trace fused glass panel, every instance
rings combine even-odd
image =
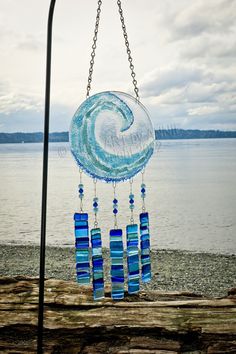
[[[101,230],[100,228],[96,228],[91,230],[91,234],[92,254],[93,278],[93,289],[94,299],[97,300],[104,298],[104,281],[103,264],[102,249]]]
[[[123,299],[124,297],[124,278],[123,255],[123,251],[122,230],[120,229],[112,229],[114,230],[110,230],[110,246],[111,268],[111,295],[114,300]]]
[[[90,284],[90,265],[89,248],[89,244],[88,221],[88,213],[74,213],[74,226],[75,236],[76,258],[76,268],[77,282],[81,284]]]
[[[128,279],[128,293],[130,294],[137,293],[139,290],[139,251],[138,246],[139,242],[138,233],[138,225],[136,224],[130,224],[132,225],[127,225],[126,229],[127,243],[127,257]]]
[[[150,249],[150,244],[149,223],[149,217],[147,212],[145,212],[140,214],[140,225],[141,245],[141,255],[142,275],[142,281],[145,282],[149,282],[151,279],[151,270]]]
[[[100,179],[108,181],[120,181],[129,179],[135,175],[144,168],[152,154],[154,149],[154,130],[150,119],[144,106],[133,97],[125,93],[113,91],[108,91],[96,94],[86,99],[77,110],[72,120],[70,131],[70,139],[71,151],[78,165],[91,176]]]

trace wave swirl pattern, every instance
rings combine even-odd
[[[71,151],[78,165],[92,177],[104,180],[108,182],[116,182],[132,178],[134,176],[145,167],[154,150],[154,131],[149,117],[143,105],[135,100],[132,96],[121,92],[109,91],[99,93],[92,96],[85,100],[78,109],[72,119],[70,130],[70,137]]]

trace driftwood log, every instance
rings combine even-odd
[[[93,302],[91,288],[82,287],[73,282],[50,279],[45,281],[44,353],[85,353],[89,354],[106,353],[117,353],[121,354],[130,353],[140,354],[153,353],[167,354],[180,353],[200,353],[217,354],[236,353],[236,289],[232,289],[226,298],[211,299],[188,293],[180,293],[142,292],[137,296],[127,296],[123,301],[115,302],[110,299],[109,289],[106,293],[106,298],[100,302]],[[38,291],[38,279],[22,277],[1,277],[0,282],[0,353],[35,353],[37,340],[37,313]]]

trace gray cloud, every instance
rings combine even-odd
[[[0,81],[0,130],[4,132],[9,132],[20,131],[24,132],[39,131],[43,131],[44,113],[44,98],[40,96],[29,93],[20,93],[11,86],[9,82],[5,81]],[[50,113],[50,127],[52,131],[67,131],[69,127],[70,122],[76,108],[66,106],[66,105],[57,103],[52,101]]]
[[[4,40],[14,35],[14,32],[8,28],[3,26],[4,25],[0,24],[0,39],[3,40]]]
[[[133,9],[132,2],[127,2],[127,15],[131,30],[130,39],[136,37],[134,49],[131,41],[132,53],[139,53],[134,59],[140,90],[141,97],[149,110],[155,126],[175,125],[179,127],[189,128],[236,129],[236,60],[236,23],[235,19],[236,7],[236,0],[198,0],[190,2],[186,0],[172,1],[150,0],[149,8],[141,2],[137,2],[137,8]],[[46,34],[45,35],[46,22],[42,25],[47,10],[46,2],[35,5],[30,11],[41,13],[34,23],[30,24],[26,21],[25,12],[21,13],[23,19],[20,23],[9,21],[11,8],[5,14],[5,25],[0,27],[1,49],[3,54],[0,59],[4,81],[0,83],[0,120],[1,130],[10,131],[18,130],[27,131],[42,130],[44,82],[43,83],[45,59],[44,55]],[[92,18],[90,5],[84,2],[83,9],[89,17],[84,16],[78,24],[78,16],[68,12],[70,22],[69,27],[63,15],[59,16],[55,31],[54,41],[58,43],[54,47],[55,60],[53,66],[51,130],[67,130],[74,110],[73,105],[84,99],[84,92],[78,83],[86,82],[90,49],[90,42],[93,25],[87,27],[87,18]],[[99,38],[98,52],[96,56],[96,68],[93,89],[102,90],[114,86],[127,91],[130,80],[129,72],[120,70],[120,61],[126,69],[126,57],[117,50],[123,45],[123,38],[116,36],[116,30],[110,32],[105,29],[113,27],[112,13],[108,7],[104,19],[104,30]],[[136,15],[143,27],[131,32],[137,23]],[[24,68],[17,63],[27,63],[30,71],[23,73]],[[69,6],[61,4],[61,14]],[[17,11],[22,11],[22,5],[16,4]],[[40,97],[31,92],[41,93]],[[104,67],[106,58],[108,65]],[[40,12],[43,5],[45,10]]]
[[[188,46],[183,45],[183,47],[181,50],[181,55],[187,59],[203,59],[205,58],[216,61],[231,59],[234,60],[236,57],[236,47],[235,36],[212,36],[206,35],[208,36],[201,36],[188,41]]]
[[[147,103],[151,108],[152,113],[155,126],[174,124],[180,127],[200,127],[199,124],[204,122],[204,128],[207,124],[218,129],[220,116],[221,117],[221,125],[227,130],[230,123],[230,129],[236,129],[236,82],[230,72],[218,70],[217,72],[212,71],[206,67],[200,67],[196,64],[190,67],[185,65],[174,67],[168,67],[150,74],[141,87],[145,95]],[[205,117],[205,121],[198,118]]]
[[[27,108],[27,109],[19,107],[11,112],[0,112],[0,130],[3,132],[16,132],[14,131],[22,132],[43,131],[44,125],[44,110],[42,109],[38,110],[37,107],[32,106]],[[66,106],[52,103],[51,107],[50,118],[50,131],[68,131],[71,119],[74,112]]]
[[[198,0],[200,1],[190,2],[180,11],[175,12],[175,11],[167,13],[163,20],[163,22],[167,25],[172,39],[181,39],[195,37],[205,33],[230,33],[235,26],[236,0],[210,0],[206,2],[205,0]]]
[[[165,68],[160,69],[150,73],[146,79],[144,79],[141,87],[142,91],[145,96],[155,96],[165,92],[174,88],[179,88],[184,87],[191,82],[198,82],[203,79],[204,73],[200,68],[188,66],[178,65],[180,66],[172,66]]]
[[[25,36],[27,37],[23,39],[18,42],[16,47],[21,50],[28,50],[32,51],[45,50],[45,43],[41,40],[36,37],[32,36]]]
[[[236,68],[235,64],[236,52],[236,23],[235,19],[236,5],[236,0],[211,0],[207,2],[202,0],[198,0],[194,2],[182,2],[175,6],[165,7],[159,23],[169,35],[166,39],[170,51],[179,55],[174,57],[173,63],[152,72],[144,78],[141,88],[153,115],[155,126],[175,124],[180,127],[223,129],[236,129]]]
[[[31,94],[33,93],[24,94],[17,92],[17,90],[13,88],[9,82],[5,81],[0,81],[0,127],[1,131],[14,131],[17,127],[18,131],[21,127],[23,131],[26,127],[26,123],[32,127],[31,124],[37,121],[37,117],[41,116],[43,111],[42,98]]]
[[[14,93],[11,91],[10,93],[5,91],[5,92],[1,94],[0,99],[0,113],[7,115],[9,115],[13,113],[21,111],[22,112],[33,110],[36,112],[40,112],[43,108],[42,103],[42,99],[30,95]]]

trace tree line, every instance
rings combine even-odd
[[[223,138],[236,138],[236,131],[228,131],[210,130],[206,130],[186,129],[188,130],[172,128],[174,129],[159,129],[155,130],[155,137],[157,140],[186,139],[200,139]],[[0,133],[0,144],[9,143],[43,143],[43,133],[41,132],[27,133],[17,132],[15,133]],[[49,142],[69,142],[69,132],[54,132],[49,134]]]

